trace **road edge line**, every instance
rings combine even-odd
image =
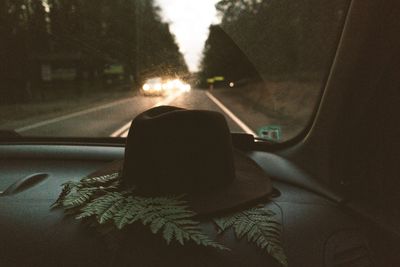
[[[23,132],[37,128],[50,124],[82,115],[83,115],[100,110],[109,108],[132,100],[132,98],[127,99],[119,100],[113,102],[84,110],[67,114],[62,116],[47,120],[35,123],[27,126],[21,127],[15,130],[17,132]]]
[[[252,130],[243,122],[235,115],[223,104],[214,96],[209,92],[204,93],[221,109],[222,109],[224,113],[225,113],[243,130],[248,134],[250,134],[254,136],[257,136],[257,134]]]
[[[123,135],[126,131],[128,131],[131,125],[131,122],[130,122],[128,123],[127,123],[119,129],[115,131],[115,132],[110,135],[110,137],[119,137]]]

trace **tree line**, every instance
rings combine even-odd
[[[246,79],[286,79],[290,77],[297,79],[313,79],[317,77],[322,77],[321,73],[326,70],[334,52],[336,42],[338,38],[338,29],[342,24],[348,2],[347,0],[300,0],[296,1],[288,0],[222,0],[215,4],[221,18],[221,23],[210,26],[210,32],[204,48],[199,76],[202,86],[206,86],[206,79],[215,76],[225,76],[227,80],[236,81]]]
[[[188,73],[188,69],[174,37],[170,31],[168,23],[163,22],[160,16],[160,10],[152,0],[0,0],[0,95],[2,102],[15,102],[28,99],[35,90],[40,90],[47,84],[43,79],[43,65],[50,64],[55,65],[73,65],[76,71],[74,82],[78,82],[84,79],[91,81],[102,79],[105,69],[111,65],[119,65],[124,69],[124,81],[131,81],[137,86],[146,78],[150,76],[184,74]]]

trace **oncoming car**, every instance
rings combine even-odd
[[[175,79],[165,79],[159,77],[155,78],[147,79],[145,83],[144,83],[142,87],[142,91],[143,95],[148,96],[160,96],[173,93],[181,93],[188,92],[191,90],[191,86],[188,84],[177,78]]]
[[[163,89],[167,91],[168,92],[188,92],[191,90],[191,86],[188,84],[179,79],[170,79],[172,80],[167,80],[167,81],[163,83]]]
[[[143,84],[142,89],[142,93],[146,96],[159,96],[164,95],[165,91],[163,88],[162,78],[156,77],[158,78],[155,78],[147,79],[145,83]]]

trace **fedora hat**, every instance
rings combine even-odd
[[[169,106],[161,106],[147,110],[136,117],[133,121],[127,137],[124,160],[115,162],[104,169],[96,172],[88,177],[92,177],[111,173],[119,170],[121,174],[119,179],[121,190],[134,187],[135,193],[146,197],[184,195],[191,209],[198,214],[207,214],[236,209],[249,205],[253,205],[269,196],[272,192],[271,180],[254,161],[233,147],[231,136],[225,117],[218,112],[201,110],[190,110]]]

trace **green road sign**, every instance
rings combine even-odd
[[[222,76],[217,76],[213,78],[215,79],[213,80],[218,81],[223,81],[226,79]]]
[[[209,78],[208,80],[207,78],[207,83],[214,83],[215,80],[213,78]]]
[[[279,142],[281,139],[282,134],[281,127],[277,125],[269,125],[267,126],[262,127],[258,130],[258,134],[261,138],[273,141]]]

